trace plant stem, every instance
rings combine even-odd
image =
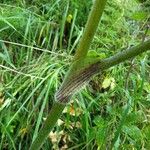
[[[102,71],[110,68],[111,67],[130,59],[141,54],[142,53],[146,52],[146,51],[150,50],[150,39],[138,45],[122,51],[123,52],[119,52],[113,56],[110,57],[102,60],[100,60],[92,64],[87,68],[83,68],[82,72],[79,73],[81,74],[77,74],[78,78],[75,77],[78,82],[76,82],[77,86],[80,87],[80,88],[82,87],[79,83],[83,84],[84,83],[90,80],[91,77],[97,74],[102,72]],[[81,82],[82,79],[85,82]],[[72,85],[71,82],[70,85]],[[74,86],[76,86],[75,83]],[[86,71],[86,75],[85,73]],[[83,74],[84,72],[84,76]],[[70,88],[72,88],[71,86]],[[79,88],[78,89],[79,92]]]
[[[44,123],[43,127],[40,131],[37,137],[33,143],[32,144],[30,148],[30,150],[36,150],[40,149],[40,148],[45,140],[48,136],[48,135],[53,128],[61,114],[62,114],[62,112],[66,105],[65,105],[61,103],[54,102],[51,109],[50,113],[49,113],[47,118],[45,122]]]
[[[93,5],[92,9],[88,18],[88,20],[85,27],[85,30],[82,37],[78,47],[76,51],[76,53],[74,59],[75,60],[76,60],[83,57],[84,58],[87,54],[88,50],[93,39],[94,35],[96,31],[101,17],[104,10],[105,6],[107,0],[95,0],[94,4]]]
[[[65,102],[71,98],[71,96],[77,92],[83,85],[89,81],[91,77],[113,66],[125,61],[138,55],[148,50],[150,50],[150,40],[147,41],[143,43],[126,50],[123,51],[116,54],[115,55],[105,59],[101,60],[98,58],[93,57],[90,65],[89,63],[88,66],[83,66],[79,63],[77,63],[77,68],[79,65],[80,69],[78,72],[76,68],[74,72],[74,70],[70,70],[67,77],[68,77],[60,89],[56,94],[57,100],[61,102]],[[82,63],[84,63],[83,60],[82,58]],[[75,68],[74,66],[73,69]]]
[[[90,42],[91,43],[97,28],[105,6],[107,0],[95,0],[95,1],[93,5],[92,9],[88,18],[87,24],[86,24],[84,33],[79,44],[79,46],[74,57],[74,61],[75,60],[86,57],[86,55],[90,46]],[[65,107],[66,103],[63,104],[63,103],[54,102],[54,103],[50,112],[43,126],[34,142],[32,144],[30,148],[30,150],[36,150],[40,149],[40,148],[50,132],[53,128],[55,124],[60,116],[62,112]]]
[[[132,58],[140,54],[149,50],[150,50],[150,39],[148,40],[147,41],[140,44],[136,46],[132,47],[128,49],[118,53],[113,56],[110,57],[103,60],[102,60],[98,65],[100,69],[102,65],[103,67],[103,69],[107,69],[120,63],[124,62],[124,61]]]

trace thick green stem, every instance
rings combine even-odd
[[[150,40],[147,41],[137,46],[131,48],[127,50],[121,52],[109,58],[107,58],[103,60],[98,60],[97,62],[91,63],[88,67],[84,67],[77,73],[72,77],[74,78],[68,78],[70,79],[66,87],[65,85],[63,89],[59,94],[59,97],[62,97],[61,103],[55,102],[54,103],[50,112],[45,122],[43,127],[39,133],[37,137],[31,146],[30,150],[39,150],[42,145],[44,141],[47,137],[49,133],[53,128],[55,124],[60,116],[65,106],[65,104],[75,91],[75,88],[79,90],[86,81],[89,81],[92,76],[102,71],[120,63],[125,61],[126,60],[134,57],[148,50],[150,50]],[[82,38],[76,53],[74,61],[75,60],[85,58],[92,40],[95,32],[97,28],[100,17],[102,14],[106,0],[95,0],[95,2],[87,23],[84,34]]]
[[[86,57],[87,53],[95,33],[102,14],[107,0],[95,0],[94,4],[93,5],[92,9],[88,18],[87,24],[86,24],[84,33],[82,37],[75,55],[74,60],[75,60]],[[42,145],[44,141],[47,137],[49,133],[52,129],[60,116],[65,106],[65,102],[64,104],[62,103],[55,102],[43,126],[34,142],[32,144],[30,148],[30,150],[39,150]]]
[[[54,102],[54,104],[52,106],[50,113],[49,113],[47,118],[45,122],[44,123],[42,130],[41,129],[37,137],[33,143],[32,144],[30,148],[30,150],[36,150],[40,149],[40,148],[45,140],[48,136],[48,135],[53,128],[61,114],[62,114],[62,112],[65,107],[65,105],[60,103]]]
[[[85,27],[85,30],[82,37],[78,47],[76,51],[76,53],[74,59],[75,60],[76,60],[82,57],[84,58],[87,54],[89,48],[92,41],[97,28],[101,17],[104,10],[105,5],[107,0],[95,0],[95,1],[89,16],[88,19],[87,23]]]

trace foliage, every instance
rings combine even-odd
[[[75,49],[82,32],[82,28],[87,18],[92,1],[83,0],[81,4],[77,1],[55,1],[41,0],[29,2],[15,0],[15,3],[11,1],[3,1],[0,5],[0,40],[7,40],[5,41],[0,41],[0,127],[0,149],[28,149],[31,143],[35,138],[51,107],[53,96],[63,79],[72,57],[72,53]],[[143,55],[133,60],[120,65],[104,73],[103,78],[98,76],[93,78],[87,87],[79,94],[73,97],[73,101],[68,105],[53,131],[50,133],[49,138],[44,145],[43,149],[49,149],[53,147],[55,149],[110,149],[109,145],[116,149],[150,149],[150,124],[149,120],[150,96],[150,81],[149,74],[150,68],[149,64],[150,57],[148,52],[146,56]],[[113,0],[108,3],[100,25],[90,49],[97,49],[97,53],[104,53],[105,58],[115,53],[119,50],[125,47],[129,47],[149,38],[150,34],[149,26],[149,11],[148,6],[134,1],[128,1],[122,5],[122,1],[118,0]],[[77,9],[77,16],[73,25],[73,34],[69,37],[72,39],[70,47],[66,49],[66,42],[61,34],[64,28],[64,23],[68,14],[74,15],[75,9]],[[8,40],[13,43],[7,43]],[[69,5],[68,11],[66,6]]]

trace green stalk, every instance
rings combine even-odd
[[[58,119],[62,113],[62,112],[66,105],[61,103],[54,102],[54,104],[53,104],[50,112],[47,118],[44,123],[42,130],[41,129],[37,137],[33,143],[32,144],[30,148],[30,150],[36,150],[40,149],[40,148],[45,140],[48,136],[48,135],[55,125]]]
[[[119,52],[113,56],[112,56],[101,61],[98,65],[98,66],[100,69],[102,65],[103,67],[103,69],[107,69],[120,63],[125,61],[126,60],[130,59],[140,54],[149,50],[150,50],[150,39],[136,46],[130,48],[121,52]]]
[[[74,59],[75,60],[82,58],[82,57],[85,58],[88,52],[88,50],[93,39],[94,35],[96,31],[100,20],[107,0],[95,0],[94,4],[88,18],[88,20],[85,27],[85,30],[82,37],[78,47],[76,51],[76,53]]]
[[[91,43],[97,28],[102,14],[107,0],[95,0],[95,1],[93,5],[92,9],[88,18],[87,24],[86,24],[84,33],[79,44],[79,46],[76,52],[74,59],[75,60],[86,57],[86,55],[90,46],[90,42]],[[53,128],[61,114],[66,105],[67,100],[62,101],[62,103],[56,102],[55,101],[50,112],[45,122],[44,123],[43,127],[40,131],[37,137],[33,143],[32,144],[30,148],[30,150],[39,150],[45,140],[48,136],[48,135]]]

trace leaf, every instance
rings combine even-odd
[[[16,29],[11,23],[7,21],[4,17],[0,16],[0,21],[6,22],[5,23],[16,31]]]
[[[96,116],[98,117],[95,117],[94,121],[93,121],[97,126],[101,128],[102,126],[103,128],[105,121],[104,123],[104,119],[100,116]]]
[[[145,119],[145,117],[142,110],[140,110],[138,111],[129,113],[126,118],[126,120],[125,124],[127,125],[135,123],[140,123],[144,121]]]
[[[0,58],[10,65],[12,67],[15,69],[16,69],[16,68],[11,61],[9,55],[8,55],[6,50],[5,49],[5,54],[1,53],[0,54]]]
[[[101,147],[104,142],[106,133],[105,129],[106,130],[105,128],[99,128],[96,135],[96,141],[99,147]]]
[[[132,138],[136,141],[139,141],[141,139],[142,135],[141,130],[136,126],[133,125],[129,126],[123,126],[123,132]]]
[[[148,18],[148,13],[147,13],[143,11],[140,11],[133,13],[131,17],[133,19],[137,21],[142,21]]]
[[[121,140],[120,137],[121,136],[119,136],[114,145],[114,150],[118,150],[120,145]]]
[[[11,102],[11,99],[7,98],[9,99],[6,99],[3,103],[0,108],[0,110],[1,112],[4,108],[9,106]]]
[[[98,53],[97,51],[93,50],[89,50],[87,56],[88,57],[98,57],[100,59],[106,58],[106,54],[103,52]]]
[[[106,124],[104,120],[101,116],[97,116],[94,120],[95,121],[93,121],[96,125],[95,129],[96,141],[99,147],[99,149],[102,145],[105,139],[106,131],[106,125],[104,124]]]
[[[146,82],[144,82],[144,86],[143,89],[148,93],[150,93],[150,83]]]
[[[98,55],[98,53],[94,50],[89,50],[87,56],[94,56],[94,57]]]
[[[109,88],[114,89],[115,85],[115,79],[111,77],[107,78],[109,77],[106,77],[103,82],[102,84],[102,88],[107,89],[105,88],[111,87]]]
[[[146,126],[143,130],[144,136],[145,134],[146,139],[150,140],[150,125]]]

